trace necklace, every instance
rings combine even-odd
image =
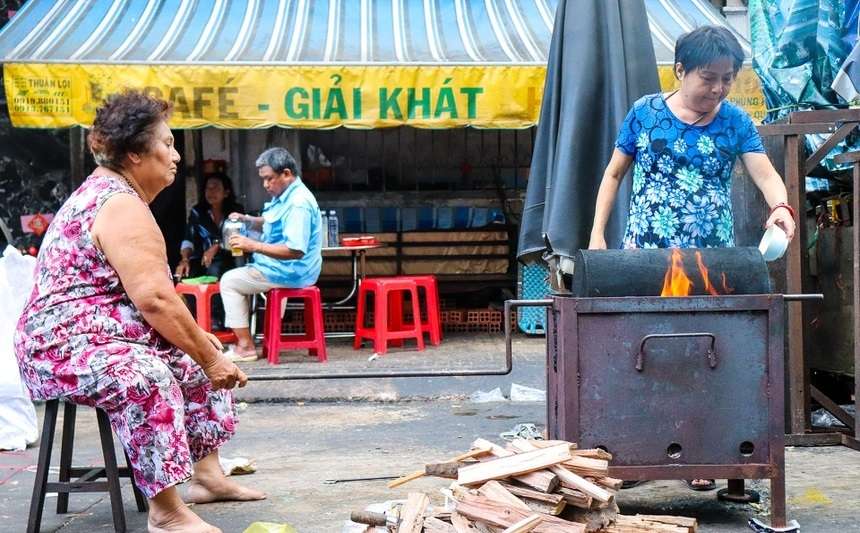
[[[713,111],[713,110],[700,114],[696,120],[688,124],[684,123],[688,126],[692,126],[696,125],[700,122]],[[666,102],[679,91],[680,90],[676,90],[670,93],[665,99]]]
[[[144,199],[142,192],[138,190],[133,181],[122,173],[120,172],[116,172],[119,176],[125,183],[127,185],[142,199]]]

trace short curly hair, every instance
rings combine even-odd
[[[169,119],[172,107],[169,102],[149,96],[143,92],[135,90],[127,90],[121,93],[110,95],[97,110],[93,126],[88,135],[88,144],[95,161],[99,165],[116,170],[121,169],[125,156],[130,152],[147,153],[154,139],[154,128],[160,121]]]

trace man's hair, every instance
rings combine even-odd
[[[278,174],[282,173],[286,170],[290,170],[293,175],[298,175],[297,165],[296,161],[289,151],[280,147],[275,147],[266,150],[259,155],[255,164],[258,169],[264,166],[269,166]]]
[[[131,152],[143,154],[148,153],[154,140],[154,129],[160,122],[168,119],[171,111],[171,105],[166,101],[149,96],[140,91],[128,90],[121,93],[110,95],[97,110],[93,126],[87,137],[89,147],[97,164],[116,170],[122,168],[126,154]]]
[[[685,72],[690,72],[713,63],[721,59],[728,59],[732,61],[735,74],[739,71],[743,63],[744,57],[743,51],[737,39],[727,28],[719,26],[702,26],[681,36],[677,41],[675,47],[675,64],[681,63]]]

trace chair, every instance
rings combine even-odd
[[[195,312],[197,324],[205,331],[212,333],[212,298],[221,292],[219,283],[205,284],[192,284],[178,283],[175,288],[176,292],[181,295],[190,296],[194,297],[196,309]],[[222,343],[229,343],[238,341],[232,331],[219,331],[214,333]]]
[[[272,289],[267,292],[264,331],[264,348],[269,364],[279,364],[279,355],[281,350],[300,349],[308,349],[311,356],[316,355],[319,362],[327,362],[327,356],[323,319],[321,294],[316,286],[296,289],[280,288]],[[301,299],[305,301],[303,313],[304,313],[305,332],[301,334],[282,334],[282,303],[284,299]]]
[[[386,354],[388,342],[415,338],[419,352],[424,350],[424,343],[420,315],[417,284],[414,280],[402,278],[365,278],[361,283],[359,289],[355,331],[354,349],[360,349],[364,338],[373,340],[375,353]],[[402,292],[409,292],[411,296],[413,318],[416,317],[412,324],[403,329],[402,324]],[[367,300],[370,294],[374,294],[374,327],[365,326],[368,305]],[[392,310],[390,304],[397,313],[397,318],[390,320]],[[399,301],[401,309],[397,310]]]
[[[96,409],[97,419],[104,462],[104,467],[72,467],[76,411],[77,405],[69,402],[64,402],[64,413],[58,482],[49,482],[48,477],[60,400],[53,399],[46,402],[43,426],[41,435],[35,483],[31,500],[27,533],[39,533],[46,493],[57,493],[57,514],[68,513],[69,494],[73,492],[109,492],[115,531],[119,533],[127,531],[119,481],[120,477],[130,477],[138,512],[147,512],[148,502],[135,484],[130,467],[118,468],[115,453],[112,432],[107,415],[101,409]],[[96,481],[100,478],[106,478],[106,481]]]
[[[440,301],[436,277],[432,275],[414,275],[412,276],[398,276],[398,279],[408,279],[415,282],[419,290],[419,299],[422,295],[420,289],[424,290],[423,306],[419,300],[419,308],[424,308],[426,315],[426,320],[419,318],[421,322],[422,333],[428,333],[432,345],[437,346],[441,344],[442,335]],[[403,329],[402,316],[402,292],[396,299],[389,302],[389,323],[393,329]],[[407,325],[406,329],[410,329]]]

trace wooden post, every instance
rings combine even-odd
[[[799,135],[793,134],[785,136],[785,153],[786,161],[785,176],[788,192],[788,201],[798,215],[796,234],[789,247],[786,268],[787,279],[786,292],[792,294],[803,294],[803,284],[806,256],[805,183],[803,150]],[[808,381],[809,377],[804,351],[804,327],[802,302],[789,302],[788,307],[788,345],[790,420],[791,433],[804,433],[810,429]]]

